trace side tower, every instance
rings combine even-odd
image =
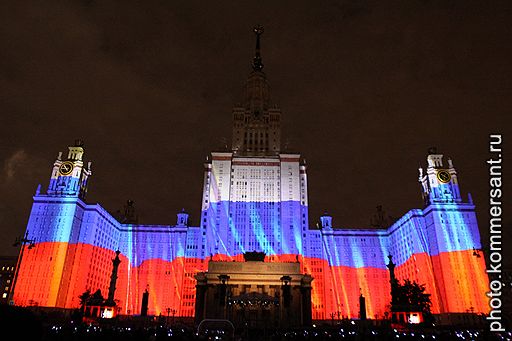
[[[205,234],[206,250],[206,257],[216,257],[241,260],[242,254],[248,251],[257,251],[264,252],[272,259],[290,258],[296,260],[295,256],[303,253],[303,237],[308,225],[307,202],[307,184],[306,167],[299,154],[282,153],[280,146],[280,130],[281,110],[270,101],[268,81],[264,72],[260,49],[260,39],[264,29],[257,26],[254,30],[256,37],[256,49],[251,71],[246,82],[243,102],[233,109],[233,133],[232,150],[228,152],[213,152],[205,167],[201,224]]]
[[[439,307],[440,313],[468,312],[487,313],[489,309],[485,293],[488,289],[488,279],[485,269],[485,261],[479,250],[481,249],[480,238],[475,211],[475,207],[469,194],[466,203],[461,196],[456,171],[450,158],[445,165],[442,155],[433,147],[429,152],[427,158],[428,167],[425,172],[419,168],[419,181],[422,186],[422,192],[426,206],[423,210],[425,225],[425,234],[428,241],[428,252],[432,261],[433,272],[440,300]]]
[[[84,199],[87,192],[87,182],[90,175],[91,177],[91,161],[85,168],[82,158],[84,153],[83,142],[80,140],[76,140],[74,146],[68,147],[68,156],[64,160],[62,157],[62,152],[60,152],[54,164],[48,189],[47,194],[51,196],[62,196],[77,197]]]
[[[82,159],[84,151],[82,142],[78,140],[74,145],[70,146],[67,158],[63,158],[60,152],[54,164],[48,189],[46,194],[40,193],[40,184],[36,192],[26,231],[26,238],[32,242],[31,246],[22,245],[20,265],[18,270],[16,284],[13,298],[15,303],[21,305],[36,305],[54,307],[65,307],[72,274],[74,251],[70,249],[70,244],[76,243],[78,239],[86,205],[82,201],[87,191],[87,181],[91,173],[91,162],[85,168]]]

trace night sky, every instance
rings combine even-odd
[[[204,157],[231,140],[232,107],[241,100],[244,83],[250,71],[255,42],[252,27],[263,24],[262,55],[273,101],[282,108],[282,141],[306,158],[308,166],[310,221],[312,227],[325,209],[333,216],[335,227],[368,227],[376,206],[382,204],[389,215],[399,217],[410,209],[422,207],[417,167],[426,165],[426,152],[431,145],[454,160],[464,198],[469,191],[475,201],[484,244],[487,240],[488,218],[488,134],[504,133],[505,173],[512,173],[512,100],[512,6],[510,2],[454,1],[289,1],[216,2],[192,1],[91,1],[47,2],[4,1],[0,5],[0,160],[0,255],[14,255],[18,250],[11,246],[16,236],[24,234],[34,192],[40,182],[46,191],[54,159],[78,138],[85,140],[85,160],[94,161],[87,202],[98,202],[112,213],[121,208],[128,198],[134,200],[141,224],[175,224],[176,212],[184,208],[190,213],[192,226],[199,224]],[[512,225],[510,214],[503,229],[509,244]],[[512,187],[508,182],[505,197],[509,209]]]

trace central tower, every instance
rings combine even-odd
[[[281,112],[279,108],[271,103],[269,91],[269,87],[265,73],[263,71],[263,65],[260,50],[260,38],[263,33],[263,29],[260,25],[253,29],[256,36],[256,47],[252,65],[252,71],[249,75],[245,87],[243,103],[233,108],[233,119],[232,148],[234,155],[245,155],[258,156],[278,155],[280,151],[280,122]]]
[[[240,258],[243,253],[249,251],[257,251],[264,252],[273,259],[282,259],[283,255],[295,256],[303,253],[303,236],[306,232],[308,224],[306,167],[301,162],[299,154],[282,154],[280,148],[280,128],[281,110],[270,101],[269,86],[263,68],[260,46],[263,29],[260,25],[253,29],[256,36],[256,47],[251,70],[245,85],[243,103],[233,108],[233,119],[232,152],[213,152],[210,159],[205,165],[205,172],[201,226],[204,230],[205,256],[216,257]]]

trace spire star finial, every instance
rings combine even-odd
[[[260,35],[264,32],[264,29],[262,25],[256,25],[254,28],[254,33],[259,36]]]
[[[256,71],[260,71],[263,69],[263,65],[262,60],[260,53],[260,37],[263,33],[264,31],[263,26],[259,25],[258,25],[254,27],[253,31],[256,35],[256,44],[255,55],[253,59],[253,70]]]

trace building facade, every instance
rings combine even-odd
[[[313,319],[329,319],[331,314],[351,318],[359,318],[359,296],[366,297],[367,318],[384,318],[389,310],[390,295],[389,276],[386,266],[388,255],[393,255],[398,279],[409,279],[425,285],[432,298],[433,313],[489,312],[485,294],[488,284],[483,257],[478,257],[481,246],[474,205],[470,197],[462,199],[454,163],[433,149],[428,153],[426,170],[419,169],[419,180],[425,205],[422,209],[413,209],[389,226],[364,229],[335,228],[329,215],[321,216],[319,227],[311,227],[308,218],[307,167],[301,155],[281,150],[280,122],[281,110],[272,102],[260,52],[260,29],[256,29],[257,44],[251,72],[246,82],[244,99],[233,111],[233,131],[231,152],[212,152],[204,166],[201,220],[199,226],[189,226],[187,213],[179,212],[176,225],[141,225],[130,213],[130,202],[124,219],[116,218],[102,207],[85,201],[89,179],[92,174],[91,164],[83,161],[84,145],[79,141],[70,147],[66,157],[60,153],[53,166],[48,190],[37,189],[25,234],[36,243],[30,249],[25,246],[14,294],[15,304],[26,305],[35,302],[41,306],[73,308],[79,305],[78,296],[88,289],[108,291],[112,262],[117,250],[121,251],[116,294],[122,314],[139,314],[143,292],[149,291],[149,314],[164,314],[167,308],[173,309],[177,316],[194,316],[196,274],[207,270],[208,261],[242,261],[244,253],[254,251],[266,253],[265,262],[299,262],[301,273],[312,275],[311,307]]]
[[[196,292],[195,319],[197,324],[206,319],[228,319],[238,328],[284,328],[306,326],[311,325],[312,320],[311,299],[311,284],[313,279],[310,275],[302,273],[299,261],[293,262],[264,262],[264,253],[250,252],[244,254],[245,262],[209,261],[207,271],[197,273],[195,277],[197,281]]]
[[[2,256],[0,259],[0,294],[1,292],[0,300],[0,304],[7,304],[9,301],[9,297],[11,289],[13,285],[14,276],[16,263],[17,263],[17,257],[10,257]]]

